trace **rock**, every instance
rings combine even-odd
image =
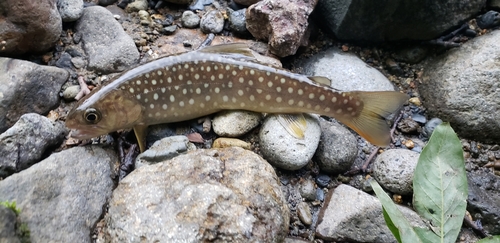
[[[490,0],[492,1],[488,1],[488,3],[490,7],[499,9],[500,7],[500,0]]]
[[[22,116],[16,124],[0,135],[0,158],[3,158],[0,162],[0,177],[6,177],[13,173],[16,173],[29,167],[41,159],[48,149],[56,147],[62,143],[68,131],[64,124],[60,121],[54,122],[43,116],[33,113],[29,113]]]
[[[147,0],[136,0],[130,3],[129,3],[125,9],[126,11],[130,13],[131,12],[137,12],[141,10],[147,10],[148,8],[148,4]]]
[[[70,101],[74,100],[77,95],[80,91],[81,89],[79,85],[70,85],[72,86],[68,86],[63,92],[63,98],[68,101]]]
[[[405,118],[400,121],[397,126],[399,130],[400,130],[404,133],[410,134],[414,134],[418,133],[420,126],[417,122],[412,119],[413,118],[407,117],[409,118]]]
[[[207,33],[212,33],[216,34],[222,32],[224,25],[224,17],[220,11],[216,10],[212,10],[208,12],[201,18],[200,24],[200,28],[204,33],[209,34]]]
[[[303,73],[308,76],[322,76],[328,78],[332,81],[331,86],[336,89],[346,91],[358,90],[363,91],[394,91],[394,86],[384,75],[374,68],[370,67],[358,57],[351,53],[346,53],[336,48],[330,48],[317,54],[305,60],[298,62],[297,65],[298,69],[306,71]]]
[[[134,171],[118,184],[109,203],[108,213],[105,217],[106,226],[104,231],[111,242],[152,242],[156,241],[175,242],[180,241],[195,242],[219,240],[229,242],[278,242],[283,241],[287,234],[289,221],[289,212],[281,190],[279,181],[272,167],[258,155],[240,148],[197,150],[154,165],[144,166]]]
[[[304,225],[309,226],[312,224],[312,216],[310,208],[308,204],[304,202],[300,202],[297,206],[297,214],[300,220]]]
[[[184,11],[182,15],[181,22],[184,28],[196,28],[200,23],[200,18],[198,15],[191,11]]]
[[[299,191],[302,197],[303,198],[307,200],[312,201],[316,199],[316,192],[315,183],[311,180],[307,179],[302,181],[299,187]]]
[[[98,1],[99,5],[104,6],[106,6],[114,4],[114,3],[118,1],[116,0],[100,0]]]
[[[249,34],[249,33],[246,27],[246,9],[239,9],[241,10],[234,11],[230,10],[229,23],[229,27],[231,31],[237,34],[241,35],[245,35]]]
[[[327,241],[372,242],[379,243],[397,242],[385,222],[383,216],[381,203],[377,198],[348,185],[341,184],[334,190],[332,190],[319,214],[318,225],[316,229],[316,236]],[[405,207],[397,206],[413,227],[427,227],[417,214],[413,211]]]
[[[240,4],[245,6],[249,6],[254,4],[262,0],[234,0],[235,3]]]
[[[71,62],[76,69],[80,69],[85,67],[86,63],[86,61],[81,57],[73,57],[75,58],[71,58]]]
[[[472,216],[473,214],[475,220],[480,219],[483,227],[490,235],[500,235],[500,206],[498,203],[500,200],[500,186],[498,182],[498,177],[487,168],[483,167],[477,170],[472,170],[467,172],[468,186],[468,191],[467,210]]]
[[[20,239],[19,238],[16,234],[16,219],[17,217],[15,213],[12,209],[6,207],[0,204],[0,242],[11,243],[21,243]]]
[[[263,0],[249,7],[246,12],[246,26],[248,30],[256,39],[267,40],[270,46],[270,51],[280,57],[283,57],[295,54],[299,46],[307,44],[309,36],[309,32],[307,32],[309,15],[317,4],[317,0],[308,1],[302,0],[281,1]]]
[[[296,138],[289,133],[280,123],[276,115],[268,115],[262,125],[259,135],[261,150],[263,157],[275,166],[281,168],[289,170],[297,170],[303,167],[309,162],[317,148],[320,139],[321,131],[318,119],[306,114],[306,128],[303,139]]]
[[[54,67],[37,65],[31,62],[7,58],[0,58],[0,133],[4,132],[18,120],[24,113],[32,113],[45,114],[59,105],[59,93],[63,84],[67,81],[69,74],[66,70]]]
[[[52,48],[59,39],[62,31],[62,22],[56,4],[56,0],[43,0],[37,1],[35,5],[31,0],[7,0],[2,2],[0,14],[0,49],[0,55],[11,55],[15,56],[27,53],[42,53]]]
[[[56,61],[55,66],[61,68],[69,69],[73,68],[71,61],[71,55],[66,52],[62,52],[58,60]]]
[[[432,118],[426,123],[422,131],[422,134],[428,138],[431,136],[435,128],[443,122],[441,119],[437,118]]]
[[[128,36],[119,23],[114,18],[112,14],[104,8],[99,6],[85,7],[82,17],[77,22],[75,28],[76,34],[82,37],[83,47],[88,57],[88,69],[91,70],[104,73],[119,72],[124,70],[139,62],[139,53],[132,38]]]
[[[78,20],[81,16],[83,12],[83,6],[84,8],[83,0],[57,0],[57,6],[58,10],[63,22],[72,22]]]
[[[336,122],[330,122],[320,119],[321,133],[320,143],[319,144],[315,154],[315,160],[321,170],[328,173],[340,174],[349,170],[354,162],[358,153],[357,142],[356,138],[348,129]]]
[[[115,154],[96,146],[87,146],[85,147],[77,147],[53,154],[44,160],[23,171],[6,178],[0,182],[0,201],[16,201],[20,211],[19,218],[21,222],[26,223],[30,231],[31,242],[91,242],[91,232],[102,213],[104,206],[109,199],[114,186],[112,179],[115,175],[110,165],[118,160]]]
[[[144,152],[138,155],[135,161],[135,168],[138,168],[144,165],[149,165],[171,159],[181,154],[185,153],[188,149],[188,144],[189,142],[187,136],[178,135],[180,136],[175,136],[167,137],[157,141],[149,148]]]
[[[330,182],[331,182],[331,178],[327,175],[321,174],[316,177],[316,183],[321,187],[327,187]]]
[[[500,25],[500,13],[492,10],[489,11],[478,18],[477,19],[477,25],[481,28],[483,29],[496,27],[496,26]]]
[[[475,15],[485,6],[486,0],[454,0],[438,3],[433,0],[429,0],[410,2],[396,0],[392,1],[387,0],[382,2],[360,1],[347,0],[347,1],[330,0],[320,1],[318,9],[324,23],[339,39],[346,40],[377,42],[404,40],[431,40],[439,37],[451,29],[460,25]]]
[[[394,193],[402,195],[407,195],[413,193],[413,175],[419,159],[419,153],[405,149],[388,149],[379,155],[374,162],[373,167],[373,174],[375,179],[385,188]]]
[[[239,139],[232,138],[228,138],[220,137],[222,138],[218,138],[213,142],[212,147],[213,148],[219,148],[236,147],[240,147],[244,149],[250,150],[251,148],[251,144]]]
[[[258,126],[262,118],[262,115],[263,114],[249,111],[222,111],[217,114],[213,119],[212,123],[213,129],[216,134],[220,136],[233,137],[238,137],[245,134],[250,131],[257,126]]]
[[[177,4],[189,4],[194,0],[165,0],[165,2],[167,2]]]
[[[489,143],[497,143],[500,139],[500,114],[497,109],[500,105],[500,64],[496,59],[500,54],[500,31],[494,31],[473,39],[465,43],[459,48],[453,49],[442,55],[428,62],[424,68],[425,72],[422,77],[422,83],[418,85],[420,95],[423,99],[423,104],[428,110],[428,114],[451,123],[454,130],[462,137]]]

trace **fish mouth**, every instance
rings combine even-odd
[[[95,132],[91,132],[86,130],[78,129],[71,129],[70,133],[70,137],[73,138],[81,140],[93,138],[98,136],[102,134],[96,134]]]

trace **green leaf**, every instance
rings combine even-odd
[[[498,236],[490,236],[486,238],[480,240],[475,243],[500,243],[500,236],[496,235]]]
[[[384,217],[389,228],[393,233],[398,241],[403,243],[410,242],[431,242],[429,241],[422,241],[408,221],[399,210],[396,205],[375,180],[371,179],[370,183],[373,189],[380,201],[385,212]],[[397,227],[398,234],[395,234],[393,230],[390,225]],[[386,215],[390,220],[387,222]]]
[[[439,238],[439,242],[455,242],[458,236],[462,224],[466,209],[466,201],[468,194],[468,189],[462,148],[462,144],[453,130],[448,123],[443,123],[435,129],[427,145],[422,152],[415,170],[413,181],[413,188],[414,192],[413,199],[414,207],[418,214],[429,221],[434,232]]]
[[[399,231],[397,227],[395,226],[387,212],[385,208],[383,206],[383,213],[384,219],[386,223],[386,224],[392,233],[395,237],[398,242],[400,243],[402,242],[401,237],[399,233]]]

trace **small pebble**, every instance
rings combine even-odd
[[[191,11],[184,11],[181,18],[181,22],[183,27],[188,28],[196,28],[200,23],[200,18],[198,15]]]
[[[413,149],[415,145],[413,141],[411,140],[406,140],[402,143],[409,149]]]
[[[247,133],[260,124],[262,118],[262,114],[260,113],[248,111],[223,111],[216,114],[212,121],[213,130],[217,135],[221,136],[234,137],[238,137]]]
[[[172,25],[174,21],[174,17],[172,15],[168,14],[167,15],[166,13],[165,18],[162,22],[161,24],[166,27],[167,26],[168,26]]]
[[[325,197],[325,193],[321,188],[317,188],[316,191],[316,196],[317,200],[322,201],[324,201]]]
[[[249,150],[251,149],[251,144],[239,139],[231,138],[218,138],[213,142],[212,146],[213,148],[217,148],[236,147],[240,147]]]
[[[423,129],[422,134],[428,138],[430,138],[431,135],[435,128],[443,122],[441,119],[437,118],[432,118],[432,119],[428,121],[425,125]]]
[[[327,175],[321,174],[316,177],[316,182],[320,187],[324,187],[329,186],[327,185],[331,182],[331,178]]]
[[[246,21],[245,17],[246,11],[246,7],[245,9],[241,9],[237,11],[231,11],[229,18],[229,28],[234,32],[238,34],[245,34],[249,33],[247,29],[246,28]]]
[[[125,10],[130,13],[131,12],[137,12],[141,10],[147,10],[148,8],[148,4],[147,0],[137,0],[133,2],[132,2],[127,5]]]
[[[301,182],[299,187],[299,191],[302,197],[303,198],[309,201],[312,201],[316,199],[316,194],[315,183],[311,180],[306,179]]]
[[[399,122],[397,127],[404,133],[410,134],[415,133],[417,133],[420,127],[420,125],[412,119],[410,118],[405,118]]]
[[[75,99],[75,98],[80,91],[80,86],[78,85],[71,85],[73,86],[68,86],[63,92],[63,98],[68,101],[76,100]]]
[[[420,114],[416,113],[414,114],[411,115],[411,116],[413,120],[421,124],[425,124],[427,121],[426,117]]]
[[[312,216],[309,205],[305,202],[300,202],[297,206],[297,213],[300,220],[303,224],[308,226],[312,224]]]
[[[79,69],[85,67],[85,60],[81,57],[73,57],[72,59],[71,57],[71,62],[75,68]]]
[[[167,35],[171,35],[172,34],[177,30],[177,26],[175,25],[171,25],[166,27],[165,27],[161,30],[163,30],[162,32]]]
[[[413,97],[409,99],[409,102],[415,105],[419,106],[423,105],[422,104],[419,98],[417,97]]]
[[[419,154],[415,152],[405,149],[390,149],[385,151],[376,158],[373,165],[373,176],[383,187],[394,193],[405,195],[411,194],[413,190],[413,174],[418,162]]]
[[[216,34],[222,32],[224,25],[224,17],[221,12],[216,10],[212,10],[207,13],[201,18],[200,25],[200,29],[205,33],[212,33]]]

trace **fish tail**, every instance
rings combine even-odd
[[[355,91],[349,93],[363,102],[362,111],[356,116],[344,116],[339,118],[339,120],[348,126],[374,145],[383,147],[389,145],[391,140],[389,127],[385,119],[389,115],[399,110],[409,97],[405,94],[393,91],[380,91],[372,92]]]

